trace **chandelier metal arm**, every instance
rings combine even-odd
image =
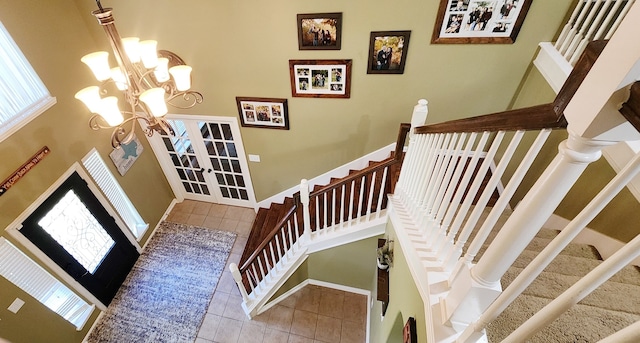
[[[203,97],[200,92],[189,90],[190,84],[189,76],[190,68],[180,67],[174,69],[183,71],[187,68],[186,80],[183,76],[176,85],[177,76],[172,74],[173,79],[165,75],[168,68],[187,65],[177,54],[167,50],[157,50],[157,56],[167,59],[167,67],[164,72],[158,72],[155,67],[147,68],[147,61],[139,62],[136,57],[135,63],[130,59],[120,36],[116,28],[111,8],[103,8],[100,0],[95,0],[98,9],[92,12],[104,30],[109,40],[115,59],[125,79],[115,77],[120,74],[111,69],[112,78],[102,82],[100,86],[96,87],[100,98],[107,95],[107,84],[113,82],[122,92],[130,111],[120,111],[121,114],[128,114],[127,119],[116,118],[109,111],[109,122],[115,123],[114,118],[122,120],[116,125],[110,125],[103,115],[102,110],[89,107],[94,113],[99,112],[89,119],[89,127],[94,130],[113,128],[111,140],[114,148],[132,141],[135,129],[136,121],[143,121],[142,129],[146,135],[150,137],[156,132],[163,134],[173,135],[174,131],[168,120],[162,118],[163,111],[158,111],[156,102],[150,103],[145,100],[141,101],[140,97],[146,92],[155,92],[154,88],[164,88],[164,102],[174,107],[182,109],[188,109],[203,102]]]

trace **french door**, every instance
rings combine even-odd
[[[256,202],[246,160],[238,126],[235,118],[220,117],[182,116],[175,115],[166,117],[175,131],[175,135],[155,135],[149,138],[152,147],[176,196],[188,199],[245,207],[254,207]]]
[[[105,305],[110,303],[136,261],[139,255],[136,249],[128,239],[79,174],[75,172],[65,181],[30,215],[22,223],[21,233],[67,273]]]

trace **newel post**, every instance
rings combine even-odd
[[[304,235],[306,238],[306,240],[310,240],[311,236],[310,211],[309,213],[309,191],[308,180],[302,178],[300,186],[300,199],[303,206],[303,215]]]
[[[229,269],[234,279],[243,298],[243,300],[246,304],[248,301],[248,295],[244,286],[242,282],[242,277],[238,267],[236,263],[232,263],[229,265]]]
[[[413,133],[414,128],[421,126],[425,124],[428,112],[428,105],[427,107],[428,101],[425,99],[420,99],[417,105],[415,105],[412,115],[411,122],[411,129],[410,133]]]
[[[589,164],[599,159],[604,147],[616,143],[608,141],[598,141],[581,137],[569,131],[569,138],[560,144],[558,154],[515,209],[482,257],[475,266],[463,265],[450,280],[451,290],[443,303],[443,319],[452,323],[468,324],[476,320],[501,293],[500,279],[535,236]]]

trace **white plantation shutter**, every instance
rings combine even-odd
[[[92,149],[82,160],[82,163],[93,179],[118,213],[123,221],[138,240],[142,237],[148,226],[141,217],[113,175],[109,170],[105,163],[96,150]]]
[[[4,238],[0,236],[0,275],[17,286],[71,323],[79,330],[83,327],[95,307],[90,305],[18,249]]]
[[[51,97],[49,92],[18,47],[2,24],[0,22],[0,142],[55,103],[55,98]]]

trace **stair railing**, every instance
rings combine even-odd
[[[558,39],[554,45],[556,49],[571,65],[575,64],[584,51],[588,43],[595,40],[609,40],[618,27],[633,4],[635,0],[579,0],[569,20],[563,29]]]
[[[247,309],[271,289],[278,275],[286,268],[285,264],[309,244],[360,222],[382,217],[382,210],[386,209],[387,203],[386,195],[392,193],[394,189],[393,167],[402,165],[404,147],[407,135],[411,127],[410,124],[401,124],[393,156],[324,186],[310,192],[306,180],[301,180],[300,193],[295,194],[293,205],[241,267],[231,263],[230,269],[243,297],[246,314],[251,315]]]

